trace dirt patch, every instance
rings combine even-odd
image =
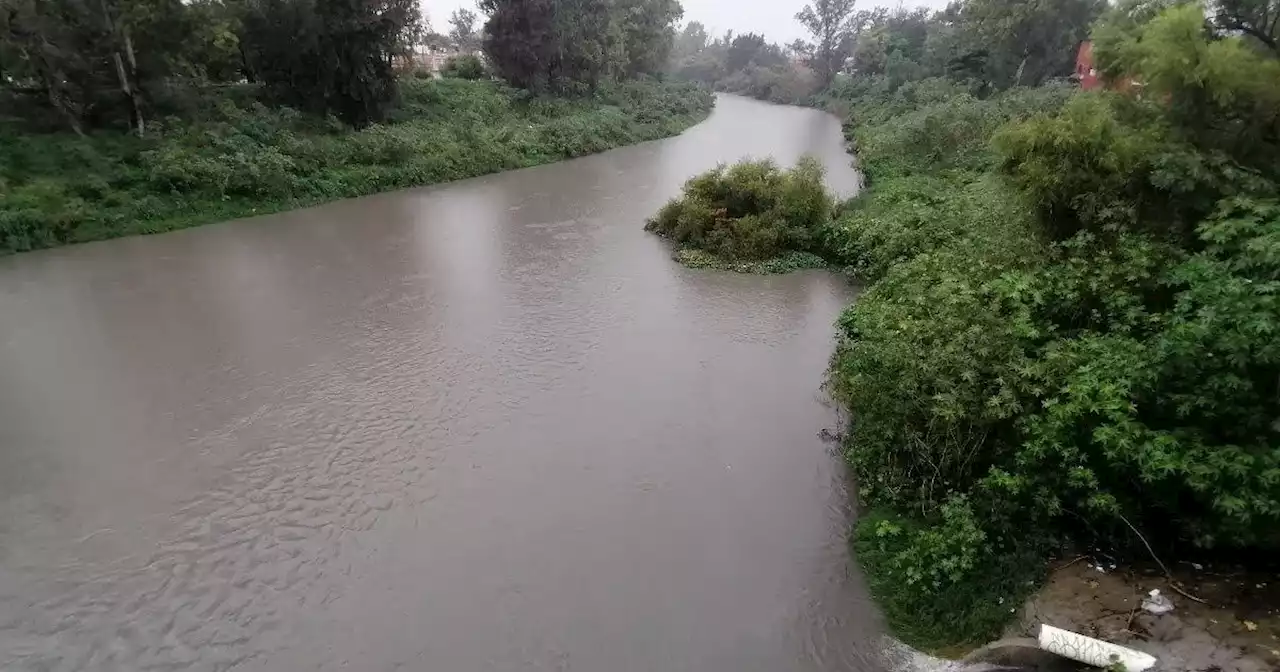
[[[1151,653],[1159,659],[1157,670],[1173,672],[1274,672],[1280,669],[1280,579],[1223,568],[1187,566],[1174,571],[1174,577],[1182,591],[1205,601],[1201,603],[1179,593],[1163,573],[1142,568],[1123,568],[1082,557],[1060,563],[1043,586],[1025,605],[1018,621],[1007,630],[1008,636],[1035,636],[1039,624],[1044,623]],[[1158,589],[1176,606],[1173,611],[1159,616],[1142,610],[1142,601],[1152,589]]]

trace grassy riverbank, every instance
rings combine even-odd
[[[677,134],[706,117],[715,101],[709,94],[693,85],[640,81],[608,83],[595,98],[538,98],[490,81],[407,79],[401,82],[399,99],[387,122],[354,132],[341,124],[255,103],[254,91],[225,86],[189,105],[188,114],[154,124],[145,140],[118,132],[98,132],[84,138],[68,133],[25,134],[14,122],[0,124],[0,254],[128,235],[158,232],[400,188],[424,185],[547,163]]]

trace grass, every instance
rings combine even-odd
[[[138,139],[118,131],[101,131],[84,138],[67,133],[31,133],[0,118],[0,254],[130,235],[160,232],[244,216],[268,213],[389,190],[431,184],[548,163],[677,134],[706,117],[714,102],[710,94],[690,85],[643,81],[614,84],[592,97],[572,100],[536,98],[491,81],[405,79],[401,83],[400,101],[387,122],[354,132],[329,119],[315,119],[286,108],[267,108],[242,91],[213,91],[175,117],[157,120],[148,138]]]

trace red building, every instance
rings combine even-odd
[[[1092,42],[1086,41],[1081,43],[1077,56],[1075,70],[1075,74],[1083,90],[1093,90],[1102,88],[1103,84],[1098,74],[1094,63]]]

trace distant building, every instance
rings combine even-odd
[[[463,55],[473,54],[479,56],[483,61],[484,57],[481,52],[469,50],[463,50],[453,46],[435,45],[415,45],[412,51],[408,54],[395,57],[395,68],[403,72],[422,71],[438,74],[450,58]]]
[[[1081,43],[1077,55],[1075,70],[1073,78],[1079,81],[1081,89],[1087,91],[1105,89],[1133,95],[1142,95],[1142,82],[1126,76],[1121,78],[1108,81],[1104,80],[1096,67],[1094,56],[1093,45],[1089,40]]]

